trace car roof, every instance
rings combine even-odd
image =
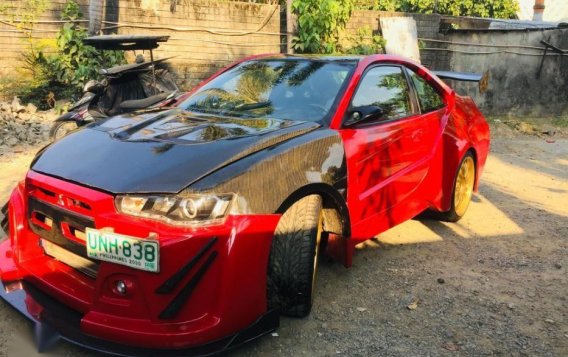
[[[357,62],[366,57],[361,55],[333,55],[311,54],[263,54],[265,55],[253,56],[243,60],[266,59],[293,60],[307,60],[330,61],[353,61]]]
[[[239,63],[254,60],[269,60],[273,59],[278,60],[299,60],[318,61],[341,62],[356,62],[354,63],[365,62],[368,64],[379,62],[392,62],[408,66],[409,65],[413,66],[419,64],[411,59],[396,55],[384,54],[357,55],[325,54],[287,54],[269,53],[265,54],[255,55],[244,58],[236,63]]]

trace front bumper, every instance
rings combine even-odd
[[[278,325],[278,313],[267,310],[266,295],[266,275],[269,251],[274,230],[279,219],[278,215],[255,215],[230,216],[223,225],[196,229],[172,227],[158,222],[125,216],[116,212],[111,195],[30,171],[27,177],[11,194],[8,213],[9,239],[0,244],[0,279],[4,288],[0,296],[39,325],[50,327],[38,331],[55,331],[51,335],[95,350],[122,355],[145,355],[145,350],[156,351],[170,350],[173,355],[204,354],[225,350],[276,329]],[[161,257],[160,273],[152,273],[110,263],[99,262],[96,276],[92,277],[47,255],[39,243],[46,235],[39,230],[32,214],[34,209],[45,210],[47,206],[53,208],[53,227],[91,224],[97,229],[111,227],[118,233],[140,237],[157,236],[160,243]],[[117,296],[111,287],[118,279],[128,281],[130,287],[128,296]],[[76,252],[83,248],[75,240],[73,248]],[[64,235],[62,230],[54,235]],[[44,206],[36,204],[39,199]]]
[[[120,356],[208,356],[234,349],[245,343],[260,337],[277,329],[279,325],[279,312],[275,310],[269,311],[260,317],[252,324],[233,335],[224,338],[198,347],[172,350],[151,349],[129,346],[97,338],[86,334],[81,331],[81,314],[67,307],[32,285],[23,281],[12,282],[7,285],[0,281],[0,297],[35,324],[35,340],[41,353],[60,340],[64,340],[88,349],[103,353]]]

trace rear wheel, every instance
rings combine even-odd
[[[454,183],[451,209],[448,211],[440,214],[442,220],[450,222],[457,222],[464,216],[469,206],[472,197],[476,173],[474,158],[471,152],[467,152],[463,158],[457,171]]]
[[[268,270],[268,303],[269,309],[280,308],[282,314],[295,317],[303,317],[309,315],[313,303],[319,250],[322,231],[322,198],[318,195],[311,195],[303,198],[293,204],[282,216],[276,229],[270,254]]]
[[[75,121],[58,121],[53,124],[49,132],[49,136],[52,141],[55,141],[61,138],[71,131],[77,128],[78,127]]]

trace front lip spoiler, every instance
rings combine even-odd
[[[173,357],[182,356],[211,356],[230,350],[276,330],[279,326],[279,310],[271,310],[260,317],[251,325],[231,336],[197,347],[171,350],[163,349],[149,349],[125,345],[101,339],[82,333],[80,329],[80,323],[82,315],[78,312],[69,308],[43,292],[31,284],[23,280],[7,283],[0,281],[0,297],[35,324],[35,340],[38,350],[42,352],[55,345],[58,341],[63,340],[90,350],[117,356],[169,356]],[[42,312],[30,311],[29,305],[42,307]]]

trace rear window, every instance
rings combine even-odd
[[[437,92],[435,88],[430,85],[426,80],[413,71],[409,69],[409,73],[417,94],[420,107],[422,113],[424,113],[436,110],[442,108],[444,105],[441,95]]]

